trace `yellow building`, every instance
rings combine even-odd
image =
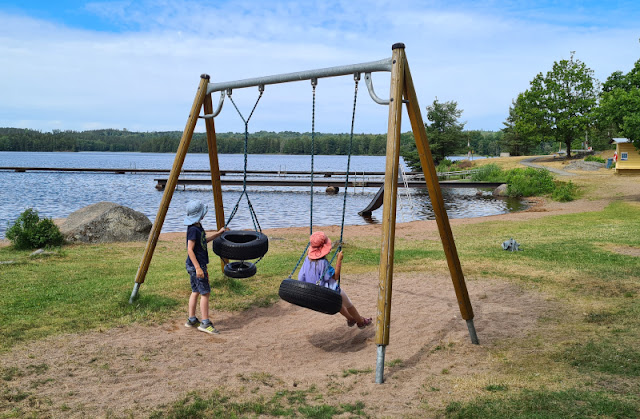
[[[616,144],[616,152],[617,160],[615,164],[615,174],[640,174],[640,150],[636,149],[629,139],[625,138],[614,138],[610,141]]]

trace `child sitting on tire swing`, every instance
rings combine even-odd
[[[330,265],[326,257],[330,252],[332,247],[331,241],[322,230],[314,233],[310,237],[310,245],[307,256],[301,268],[298,276],[298,280],[319,285],[334,290],[338,289],[338,284],[337,279],[340,279],[341,264],[343,256],[342,250],[338,253],[335,271]],[[357,324],[362,329],[372,324],[372,319],[362,317],[357,310],[344,291],[340,287],[340,293],[342,297],[342,306],[340,312],[347,320],[347,325],[351,327]]]

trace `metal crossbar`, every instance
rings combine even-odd
[[[358,73],[383,72],[391,72],[392,62],[392,58],[387,58],[378,61],[319,69],[296,72],[234,81],[215,83],[208,83],[207,94],[225,91],[229,89],[235,89],[256,86],[263,86],[282,83],[315,79],[348,75]]]

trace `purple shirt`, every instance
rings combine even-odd
[[[298,279],[300,281],[311,283],[335,290],[336,290],[338,284],[334,277],[335,272],[334,268],[330,266],[329,262],[324,258],[316,260],[310,260],[307,256],[299,272]]]

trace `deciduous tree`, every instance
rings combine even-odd
[[[640,59],[635,64],[634,68],[625,75],[620,71],[614,72],[603,85],[603,89],[597,114],[598,124],[601,130],[608,131],[611,136],[621,136],[629,138],[634,144],[636,148],[640,148]]]
[[[426,130],[431,152],[436,165],[447,156],[462,151],[466,147],[468,134],[462,131],[465,124],[458,121],[462,114],[463,110],[457,108],[457,102],[453,101],[441,103],[436,98],[431,106],[427,106],[427,118],[430,123],[425,124]],[[414,142],[404,142],[401,149],[401,153],[406,164],[414,170],[421,170],[421,164]]]
[[[515,117],[513,123],[514,132],[521,136],[526,142],[552,140],[564,143],[567,150],[567,155],[571,156],[571,144],[575,139],[583,138],[593,120],[593,112],[596,107],[596,101],[599,84],[593,75],[593,70],[589,69],[583,62],[574,58],[573,51],[569,60],[562,60],[554,63],[552,69],[545,74],[539,73],[530,83],[530,89],[520,95],[514,104]]]

